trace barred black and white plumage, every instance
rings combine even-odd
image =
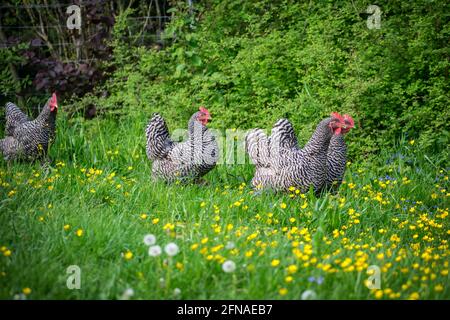
[[[27,115],[20,110],[14,103],[8,102],[5,106],[5,116],[6,120],[5,129],[5,135],[8,136],[12,136],[14,131],[17,126],[21,124],[30,120]]]
[[[324,186],[325,190],[335,193],[338,189],[342,182],[345,173],[347,158],[347,147],[345,143],[344,137],[341,133],[337,135],[335,135],[331,138],[327,154],[327,175],[326,182]]]
[[[6,124],[6,130],[8,135],[3,139],[0,140],[0,151],[6,161],[19,160],[31,160],[41,159],[45,157],[50,146],[55,138],[56,121],[57,105],[55,93],[45,105],[37,118],[33,120],[28,120],[24,121],[26,115],[21,112],[14,104],[6,104]]]
[[[320,122],[308,143],[301,149],[298,145],[297,139],[292,124],[286,119],[281,119],[275,124],[268,138],[260,128],[250,131],[246,138],[246,147],[251,160],[255,165],[255,174],[252,180],[252,185],[257,188],[270,188],[276,190],[286,190],[293,186],[305,192],[312,186],[317,194],[326,186],[328,178],[335,179],[341,175],[338,167],[335,168],[335,163],[340,163],[338,157],[333,158],[340,149],[340,144],[329,150],[330,139],[341,130],[341,119],[334,117],[329,117]]]
[[[340,127],[331,138],[327,154],[327,178],[324,187],[324,191],[331,191],[332,193],[336,193],[343,180],[345,172],[347,160],[347,147],[345,142],[344,135],[350,131],[354,126],[354,121],[351,116],[346,114],[342,116],[338,113],[333,113],[332,116],[338,118],[341,124]]]
[[[172,141],[166,124],[163,118],[158,114],[154,114],[146,129],[146,136],[147,140],[146,151],[148,159],[153,161],[152,170],[152,175],[154,179],[161,179],[168,182],[191,180],[195,180],[203,176],[216,166],[218,155],[218,146],[213,135],[205,125],[209,117],[209,112],[205,109],[201,107],[201,111],[195,113],[188,122],[188,137],[186,141],[178,143]]]

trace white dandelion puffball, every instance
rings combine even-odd
[[[134,294],[134,290],[131,288],[129,288],[125,290],[120,298],[120,300],[129,300]]]
[[[149,255],[153,257],[157,257],[157,256],[161,255],[162,251],[161,247],[157,245],[152,245],[154,246],[150,246],[149,251],[148,250]]]
[[[175,288],[174,291],[174,295],[178,296],[179,295],[181,294],[181,289],[177,288]]]
[[[312,290],[307,290],[302,293],[301,298],[303,300],[315,300],[317,296],[315,292]]]
[[[152,234],[148,234],[146,235],[145,235],[143,240],[146,245],[149,246],[154,245],[156,242],[156,237]]]
[[[171,256],[175,256],[179,251],[179,246],[174,243],[173,242],[168,244],[167,244],[164,249],[167,255]]]
[[[234,242],[231,241],[227,242],[227,243],[225,247],[226,249],[231,250],[229,249],[234,249],[235,247],[235,246]]]
[[[224,272],[229,273],[234,272],[236,269],[236,265],[233,261],[229,260],[227,260],[222,264],[222,268]]]
[[[129,288],[125,290],[123,294],[126,296],[129,296],[130,297],[134,295],[134,290],[131,288]]]

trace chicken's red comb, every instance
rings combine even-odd
[[[338,119],[341,123],[342,122],[344,121],[344,117],[340,114],[337,112],[332,112],[331,115],[331,117]]]
[[[208,115],[211,113],[207,110],[207,109],[202,106],[200,106],[199,111]]]
[[[354,122],[353,118],[349,115],[348,114],[344,114],[343,119],[345,120],[343,121],[348,121],[351,127],[353,128],[354,126]]]

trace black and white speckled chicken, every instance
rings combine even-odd
[[[146,149],[147,156],[149,160],[153,161],[152,170],[152,175],[154,179],[161,179],[167,182],[193,180],[197,180],[215,167],[218,156],[218,146],[213,135],[206,125],[211,118],[209,111],[201,106],[199,111],[193,114],[188,123],[188,137],[186,141],[178,143],[172,141],[165,120],[158,114],[154,114],[146,129],[146,136],[147,140]]]
[[[57,107],[58,109],[56,93],[49,99],[36,119],[30,120],[17,106],[12,103],[7,103],[5,107],[6,123],[5,131],[6,135],[5,138],[0,140],[0,152],[6,161],[19,160],[27,160],[32,161],[38,159],[44,159],[55,137]]]
[[[299,148],[295,132],[291,123],[286,119],[281,119],[275,124],[269,137],[260,129],[251,130],[246,138],[246,148],[251,160],[256,168],[252,183],[255,188],[269,188],[282,191],[292,186],[298,188],[304,193],[312,186],[316,193],[320,192],[337,177],[342,177],[343,173],[340,169],[342,162],[341,155],[347,153],[340,143],[340,139],[335,141],[330,149],[330,140],[335,136],[348,132],[350,125],[344,122],[344,118],[337,113],[333,113],[331,117],[325,119],[320,122],[311,138],[303,148]]]

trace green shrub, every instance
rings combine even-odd
[[[365,158],[378,155],[381,150],[393,150],[398,139],[413,139],[424,151],[433,153],[448,152],[450,115],[448,109],[449,96],[448,67],[448,5],[439,1],[417,1],[413,3],[382,1],[378,3],[382,11],[381,29],[368,29],[364,13],[368,5],[365,1],[355,1],[347,3],[282,1],[262,0],[247,2],[229,1],[206,1],[196,4],[198,12],[192,17],[183,2],[173,9],[175,17],[166,29],[165,39],[171,44],[161,51],[128,46],[118,40],[114,42],[114,63],[116,70],[104,88],[109,95],[98,100],[99,107],[121,114],[161,112],[171,125],[184,126],[191,113],[200,105],[204,105],[212,111],[217,127],[268,128],[280,117],[288,117],[294,124],[302,142],[306,141],[319,120],[334,111],[352,114],[358,126],[348,136],[351,157]],[[120,21],[115,28],[120,32]]]

